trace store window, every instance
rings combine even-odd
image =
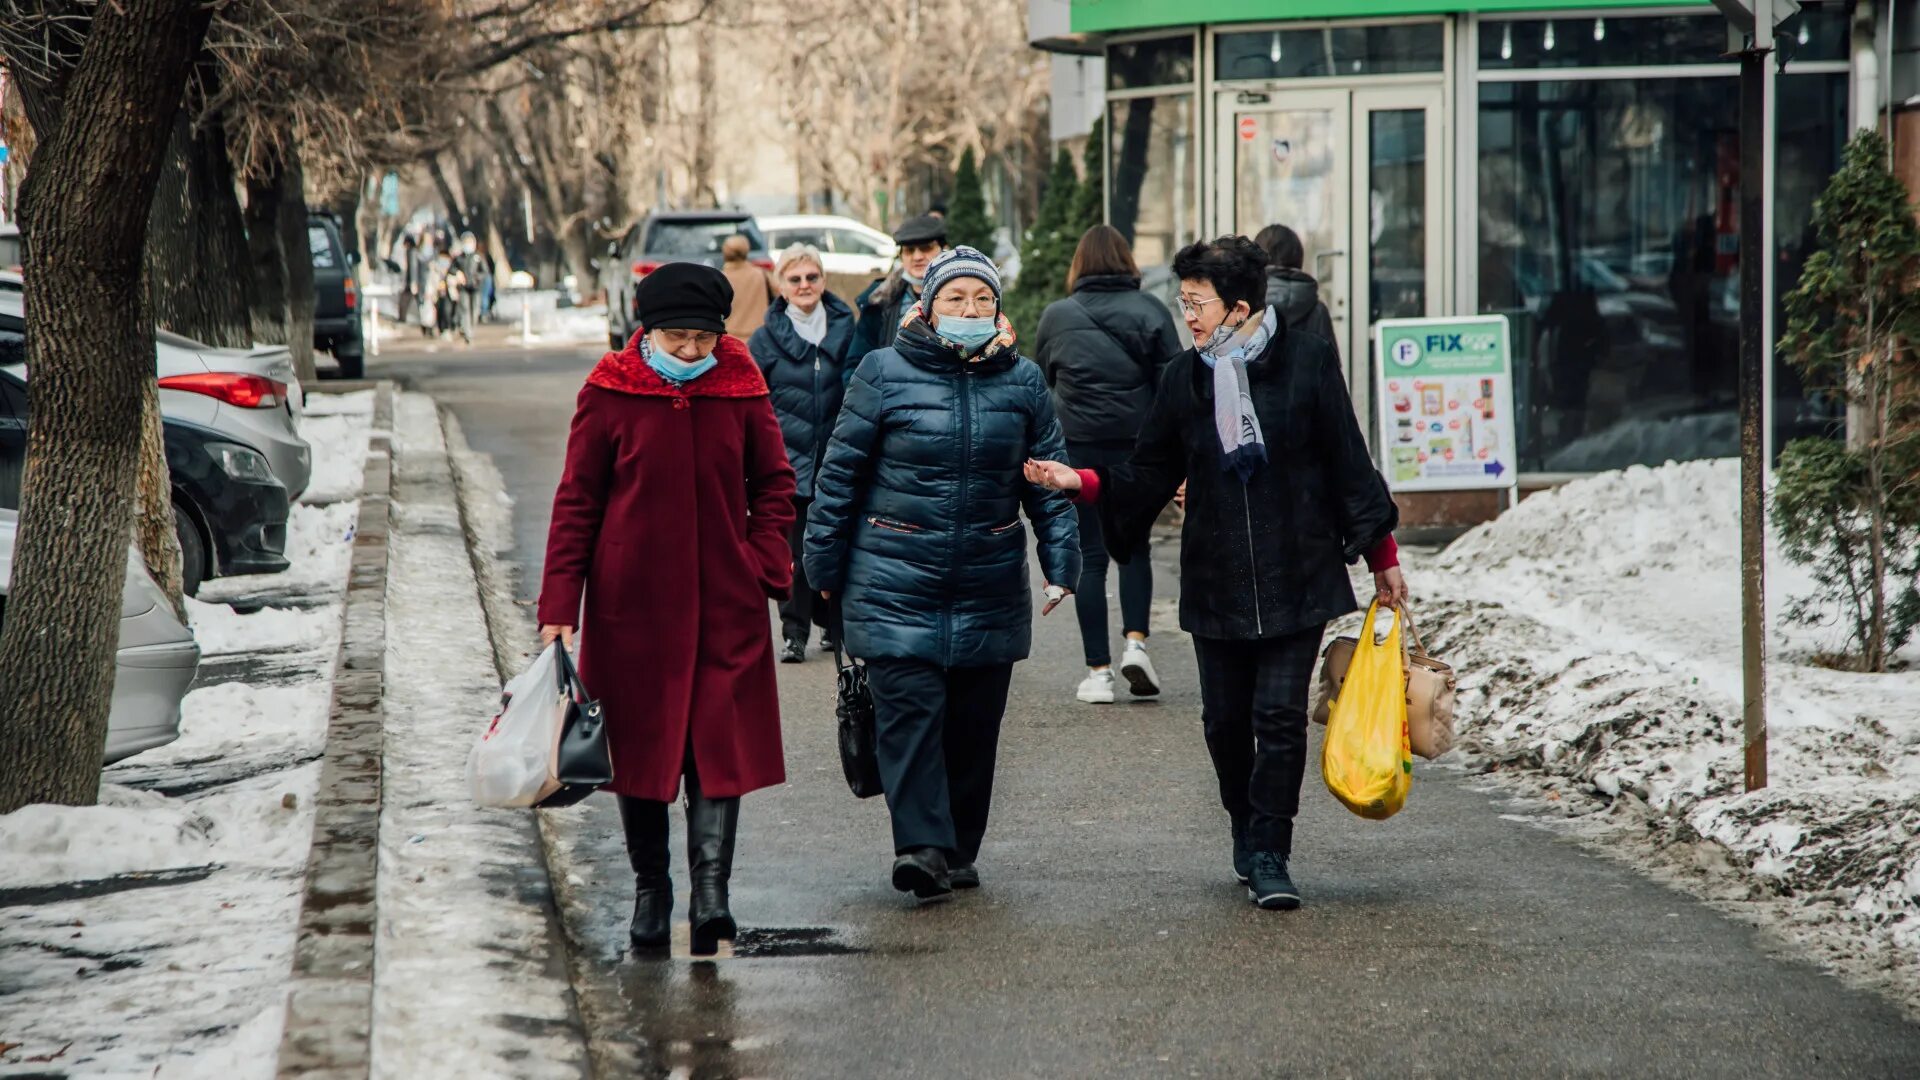
[[[1216,79],[1228,80],[1308,78],[1441,71],[1444,63],[1444,28],[1439,22],[1365,26],[1345,25],[1305,29],[1276,29],[1218,34],[1215,41]]]
[[[1194,77],[1194,39],[1188,36],[1122,42],[1109,46],[1106,57],[1107,84],[1110,91],[1193,83]]]
[[[1479,311],[1505,313],[1512,319],[1521,467],[1530,471],[1582,472],[1736,454],[1738,449],[1737,364],[1739,333],[1739,117],[1737,80],[1721,77],[1482,82],[1479,115]],[[1811,246],[1806,227],[1812,204],[1838,160],[1837,139],[1844,135],[1845,75],[1808,74],[1781,78],[1781,99],[1805,103],[1781,114],[1775,208],[1777,293],[1790,289]],[[1831,409],[1805,400],[1790,373],[1776,383],[1776,433],[1817,431]]]
[[[1198,238],[1197,155],[1195,97],[1189,93],[1110,99],[1107,123],[1109,162],[1108,210],[1110,223],[1132,243],[1136,262],[1144,268],[1169,266],[1175,251]]]
[[[1841,162],[1847,135],[1848,84],[1845,72],[1782,75],[1775,82],[1778,100],[1795,104],[1779,110],[1775,135],[1775,325],[1777,333],[1786,327],[1784,296],[1798,285],[1802,269],[1819,244],[1812,225],[1814,203]],[[1844,406],[1830,396],[1806,391],[1786,356],[1776,353],[1774,367],[1773,453],[1777,456],[1786,443],[1796,438],[1838,434],[1844,431]]]

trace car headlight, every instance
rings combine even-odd
[[[238,480],[252,482],[272,482],[275,478],[270,465],[265,457],[250,448],[232,443],[213,442],[207,444],[207,449],[228,476]]]

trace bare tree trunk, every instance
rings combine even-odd
[[[138,475],[136,481],[135,543],[150,574],[168,598],[176,617],[184,624],[187,620],[184,593],[182,554],[173,513],[170,471],[165,458],[163,423],[159,408],[157,383],[150,378],[142,383]]]
[[[147,259],[156,324],[168,330],[219,347],[247,347],[253,339],[253,280],[249,267],[246,228],[227,151],[225,132],[217,117],[196,129],[191,117],[182,109],[174,121],[166,162],[160,176],[151,211],[147,245]]]
[[[1870,591],[1868,632],[1863,651],[1862,670],[1881,673],[1887,669],[1887,606],[1886,602],[1888,510],[1886,499],[1885,457],[1887,428],[1887,403],[1891,393],[1888,375],[1894,341],[1886,342],[1888,353],[1877,358],[1860,377],[1866,391],[1863,412],[1868,428],[1865,433],[1864,452],[1868,470],[1870,575],[1868,585]]]
[[[308,246],[303,183],[297,148],[290,141],[281,161],[247,184],[248,198],[245,219],[259,301],[254,313],[254,336],[257,341],[288,346],[292,353],[297,374],[303,383],[314,381],[313,336],[314,299],[311,254]]]
[[[695,201],[701,206],[712,207],[719,205],[715,182],[716,158],[714,143],[716,123],[716,85],[715,34],[706,30],[697,33],[697,120],[694,128],[695,142],[692,170]]]
[[[25,306],[40,331],[28,341],[34,399],[8,616],[0,641],[0,793],[0,815],[31,803],[92,804],[98,795],[140,442],[140,402],[153,377],[153,324],[142,270],[149,209],[171,127],[192,61],[209,23],[210,9],[192,0],[121,0],[94,7],[85,45],[65,85],[45,88],[59,107],[40,110],[35,124],[41,139],[25,195],[22,220],[28,238]]]

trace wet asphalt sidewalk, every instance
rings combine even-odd
[[[1082,670],[1072,616],[1061,611],[1040,623],[1034,659],[1016,668],[980,892],[919,910],[887,885],[890,850],[884,805],[847,794],[834,751],[831,657],[780,669],[789,783],[745,799],[732,901],[744,929],[734,955],[713,963],[630,958],[623,939],[631,886],[611,799],[554,817],[579,989],[601,1062],[625,1075],[706,1077],[1079,1076],[1920,1076],[1920,1030],[1884,1002],[1775,952],[1756,932],[1596,854],[1501,814],[1507,809],[1458,773],[1422,764],[1407,811],[1381,824],[1345,812],[1308,771],[1294,865],[1307,905],[1294,914],[1256,911],[1229,874],[1228,839],[1201,736],[1191,648],[1177,632],[1156,636],[1154,654],[1168,692],[1158,701],[1092,708],[1072,700]],[[393,358],[377,365],[455,410],[474,449],[491,454],[515,499],[522,595],[531,597],[572,402],[593,354],[473,352],[450,358]],[[1161,613],[1177,586],[1162,551]],[[677,812],[674,844],[684,919],[685,882]]]

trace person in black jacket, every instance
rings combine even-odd
[[[1319,299],[1317,279],[1303,271],[1304,247],[1296,231],[1282,224],[1274,224],[1262,229],[1254,241],[1266,254],[1266,304],[1277,309],[1286,327],[1291,330],[1301,330],[1322,338],[1334,347],[1336,361],[1339,356],[1339,348],[1328,307]]]
[[[1049,304],[1039,323],[1035,356],[1052,391],[1067,444],[1068,460],[1077,467],[1113,466],[1125,461],[1144,423],[1163,369],[1183,349],[1169,309],[1140,290],[1140,274],[1123,234],[1104,223],[1090,228],[1079,241],[1068,275],[1069,298]],[[1078,701],[1096,704],[1113,703],[1116,691],[1107,625],[1107,579],[1109,556],[1095,508],[1080,507],[1079,520],[1083,567],[1074,600],[1089,674],[1077,689]],[[1119,672],[1135,696],[1157,696],[1161,687],[1147,650],[1153,581],[1151,560],[1144,551],[1120,567],[1119,586],[1125,647]]]
[[[892,822],[895,887],[928,902],[980,884],[976,864],[987,823],[998,737],[1014,663],[1028,656],[1033,634],[1026,522],[1034,528],[1051,610],[1081,574],[1075,514],[1067,498],[1027,481],[1022,463],[1031,456],[1058,458],[1065,448],[1039,368],[1015,351],[1011,326],[999,310],[999,279],[990,259],[963,245],[934,260],[926,274],[927,304],[916,306],[891,347],[874,351],[859,361],[815,485],[803,560],[812,585],[841,605],[845,650],[865,661],[875,709],[877,754]]]
[[[792,245],[778,255],[773,276],[780,293],[767,311],[763,323],[752,335],[747,346],[770,387],[772,403],[782,429],[786,452],[798,478],[795,499],[796,519],[790,535],[796,574],[791,596],[780,607],[784,643],[782,663],[803,663],[813,626],[826,627],[826,606],[818,601],[801,568],[805,525],[819,464],[824,455],[841,405],[854,327],[854,312],[844,301],[827,290],[821,254],[812,245]]]
[[[1187,488],[1181,557],[1180,626],[1193,635],[1199,669],[1204,729],[1232,829],[1235,873],[1262,909],[1292,909],[1301,902],[1288,870],[1306,755],[1308,686],[1326,623],[1357,608],[1345,565],[1366,555],[1381,603],[1398,603],[1407,595],[1392,536],[1398,511],[1369,455],[1332,347],[1319,337],[1288,329],[1265,299],[1265,253],[1243,236],[1191,244],[1175,256],[1182,312],[1197,344],[1169,365],[1132,457],[1122,465],[1078,471],[1054,460],[1029,463],[1029,479],[1098,504],[1116,558],[1135,557],[1160,511],[1185,481]]]
[[[924,277],[932,260],[946,249],[947,226],[944,218],[931,214],[925,214],[906,220],[892,235],[898,247],[900,263],[889,276],[868,286],[855,301],[859,319],[849,357],[852,365],[856,365],[869,352],[891,345],[907,312],[920,301],[924,291]]]

